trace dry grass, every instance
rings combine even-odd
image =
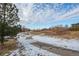
[[[75,38],[79,39],[79,31],[70,31],[68,32],[69,33],[59,36],[64,38],[71,39]]]
[[[9,40],[5,42],[4,43],[3,49],[0,50],[0,55],[4,55],[4,54],[8,53],[13,50],[16,49],[16,40],[12,39],[10,40]],[[1,48],[1,43],[0,46]]]
[[[79,39],[79,31],[64,31],[62,32],[50,30],[46,30],[42,31],[37,31],[31,32],[32,34],[37,35],[42,34],[46,35],[51,36],[51,37],[56,36],[61,38],[72,39],[76,38]]]

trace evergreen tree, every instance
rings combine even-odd
[[[0,3],[0,41],[3,46],[4,42],[4,36],[9,35],[9,34],[13,29],[10,28],[14,27],[14,25],[16,25],[19,20],[18,15],[18,10],[15,5],[16,4],[8,3]]]

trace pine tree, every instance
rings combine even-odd
[[[12,26],[16,25],[19,20],[18,14],[18,10],[15,5],[16,4],[8,3],[0,3],[0,41],[3,46],[4,42],[4,37],[6,34],[8,29],[9,32],[10,28],[8,27],[14,27]]]

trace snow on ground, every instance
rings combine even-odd
[[[43,42],[44,43],[50,44],[55,46],[62,47],[62,48],[71,49],[73,50],[79,51],[79,40],[76,40],[76,39],[70,39],[69,41],[68,39],[57,38],[57,37],[42,36],[42,35],[33,35],[32,37],[30,33],[30,36],[29,35],[26,35],[26,33],[19,33],[19,34],[17,34],[17,42],[18,42],[18,47],[20,48],[16,50],[11,55],[18,55],[19,56],[19,55],[26,55],[26,56],[41,56],[42,55],[42,56],[52,56],[53,55],[53,56],[57,56],[59,54],[52,53],[46,50],[44,50],[35,46],[30,43],[37,42],[38,40],[39,42]],[[32,38],[29,38],[31,36]],[[28,38],[27,38],[28,37]],[[23,48],[22,48],[23,47]]]
[[[56,46],[61,47],[68,49],[70,49],[74,50],[79,51],[79,40],[73,39],[69,39],[71,40],[59,38],[46,36],[36,35],[37,36],[33,36],[33,39],[37,41],[49,44]]]
[[[9,52],[12,53],[8,56],[17,56],[15,55],[19,56],[20,54],[16,52],[19,52],[19,49],[16,49],[16,50]]]
[[[35,42],[35,40],[29,39],[27,39],[25,34],[23,33],[19,33],[17,36],[17,40],[20,45],[24,47],[24,49],[23,51],[22,49],[20,54],[18,54],[17,55],[23,55],[21,54],[28,56],[57,56],[59,54],[55,54],[50,52],[46,50],[44,50],[40,48],[33,46],[31,43]],[[20,51],[16,51],[12,53],[11,56],[14,55],[16,55],[16,54],[16,53],[20,53],[18,52]],[[22,48],[20,46],[19,50]]]

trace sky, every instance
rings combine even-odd
[[[79,4],[77,3],[19,3],[15,4],[19,10],[18,14],[20,19],[19,25],[20,24],[24,27],[32,29],[40,29],[53,27],[59,25],[64,25],[62,26],[69,25],[69,26],[74,23],[79,23]]]

